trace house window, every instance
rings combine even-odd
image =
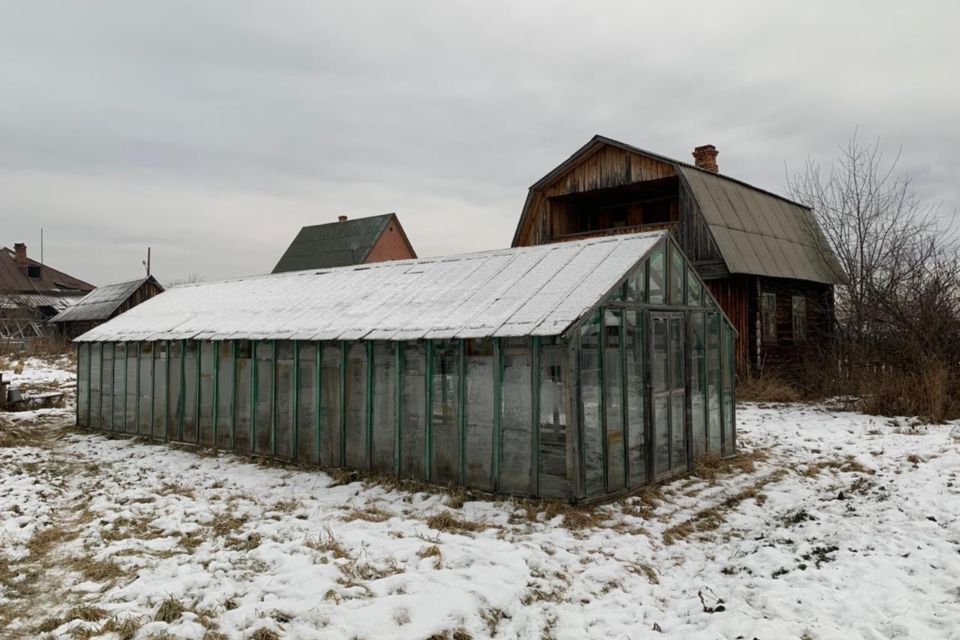
[[[761,312],[762,338],[764,342],[771,343],[776,343],[777,339],[776,298],[776,294],[772,293],[761,293]]]
[[[28,265],[27,270],[27,274],[29,278],[34,279],[40,279],[42,276],[41,267],[38,265]]]
[[[792,296],[792,325],[793,339],[795,343],[802,343],[806,341],[807,320],[806,311],[806,298],[803,296]]]

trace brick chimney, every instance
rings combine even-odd
[[[718,172],[718,166],[716,159],[719,153],[715,146],[709,144],[696,147],[692,153],[696,167],[716,173]]]
[[[338,221],[341,222],[346,222],[348,219],[349,218],[345,215],[339,215],[338,217]]]
[[[28,267],[27,248],[25,243],[17,243],[14,245],[16,266],[25,273]]]

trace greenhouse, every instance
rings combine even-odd
[[[77,423],[81,427],[293,461],[306,466],[344,467],[506,494],[586,501],[602,499],[690,471],[700,455],[733,455],[736,444],[733,362],[735,331],[668,232],[650,232],[455,256],[296,272],[177,286],[79,337]]]

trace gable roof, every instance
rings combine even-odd
[[[4,246],[0,251],[0,292],[7,293],[44,293],[57,294],[68,293],[81,294],[95,289],[93,285],[71,276],[28,257],[28,264],[40,268],[40,278],[30,278],[17,266],[15,252]]]
[[[585,145],[532,186],[514,236],[514,245],[519,241],[521,232],[532,213],[530,207],[533,193],[550,185],[599,149],[610,146],[673,165],[701,212],[729,272],[796,279],[833,284],[843,281],[844,273],[810,209],[789,199],[728,176],[699,168],[692,164],[665,157],[604,136],[596,135]]]
[[[363,264],[378,241],[391,222],[395,224],[412,255],[416,255],[394,212],[381,215],[302,227],[273,270],[272,273]]]
[[[395,261],[322,270],[294,272],[173,287],[80,336],[77,341],[140,341],[192,339],[394,340],[560,335],[596,306],[669,234],[660,231],[437,258]]]
[[[62,311],[57,315],[50,319],[50,322],[96,321],[107,319],[132,295],[142,286],[150,281],[160,286],[153,276],[148,276],[136,280],[99,287],[79,300],[76,304]]]

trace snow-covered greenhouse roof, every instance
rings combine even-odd
[[[661,231],[452,256],[303,271],[176,286],[80,336],[77,341],[143,341],[187,339],[398,340],[559,335],[596,306],[667,234]]]

